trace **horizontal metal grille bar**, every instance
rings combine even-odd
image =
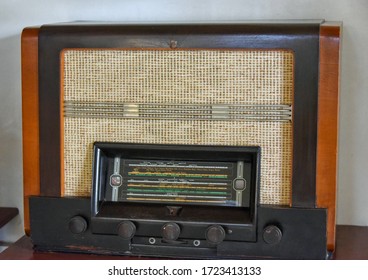
[[[177,119],[214,120],[234,120],[265,121],[292,121],[292,106],[283,104],[279,105],[263,105],[215,104],[211,105],[207,104],[183,104],[127,103],[123,104],[119,103],[100,102],[64,101],[64,117],[94,118],[112,118],[125,119],[129,118],[142,119]]]

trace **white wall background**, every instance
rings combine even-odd
[[[260,19],[320,19],[344,21],[341,92],[339,163],[338,224],[362,225],[368,226],[368,102],[368,0],[260,0],[256,1],[248,0],[183,0],[179,1],[161,0],[41,0],[0,0],[0,206],[16,206],[23,212],[22,174],[21,89],[20,56],[20,35],[23,27],[50,23],[83,20],[122,21],[126,22],[165,21],[186,22],[209,21],[238,21]],[[0,240],[15,241],[24,233],[22,215],[15,219],[0,231]]]

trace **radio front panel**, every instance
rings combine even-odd
[[[120,254],[194,257],[326,258],[326,253],[334,251],[339,55],[340,25],[321,21],[296,22],[255,22],[239,24],[161,25],[77,24],[45,25],[39,28],[25,29],[22,38],[23,118],[25,198],[25,226],[37,249]],[[50,232],[57,232],[60,239],[51,238]],[[45,211],[54,215],[45,217]]]

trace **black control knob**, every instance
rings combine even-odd
[[[74,234],[80,234],[86,231],[88,226],[86,219],[81,216],[74,216],[74,217],[70,219],[68,226],[69,230]]]
[[[162,228],[162,236],[164,240],[173,241],[177,240],[179,236],[181,231],[179,225],[175,223],[173,223],[169,222],[171,223],[166,223]]]
[[[124,221],[118,225],[118,235],[124,239],[128,240],[132,238],[135,234],[136,230],[136,227],[134,223],[130,221]]]
[[[206,232],[206,237],[207,241],[213,244],[219,244],[225,239],[226,233],[223,227],[219,225],[213,225],[209,227]]]
[[[282,232],[279,227],[278,227],[274,225],[270,225],[266,227],[265,227],[263,231],[263,239],[265,242],[265,243],[273,245],[273,244],[277,244],[281,241],[282,237]]]

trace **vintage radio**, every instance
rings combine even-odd
[[[321,21],[297,22],[257,22],[230,24],[186,24],[136,25],[76,23],[51,25],[24,29],[22,40],[25,227],[37,249],[108,254],[162,256],[180,258],[326,258],[334,250],[338,109],[340,24]]]

